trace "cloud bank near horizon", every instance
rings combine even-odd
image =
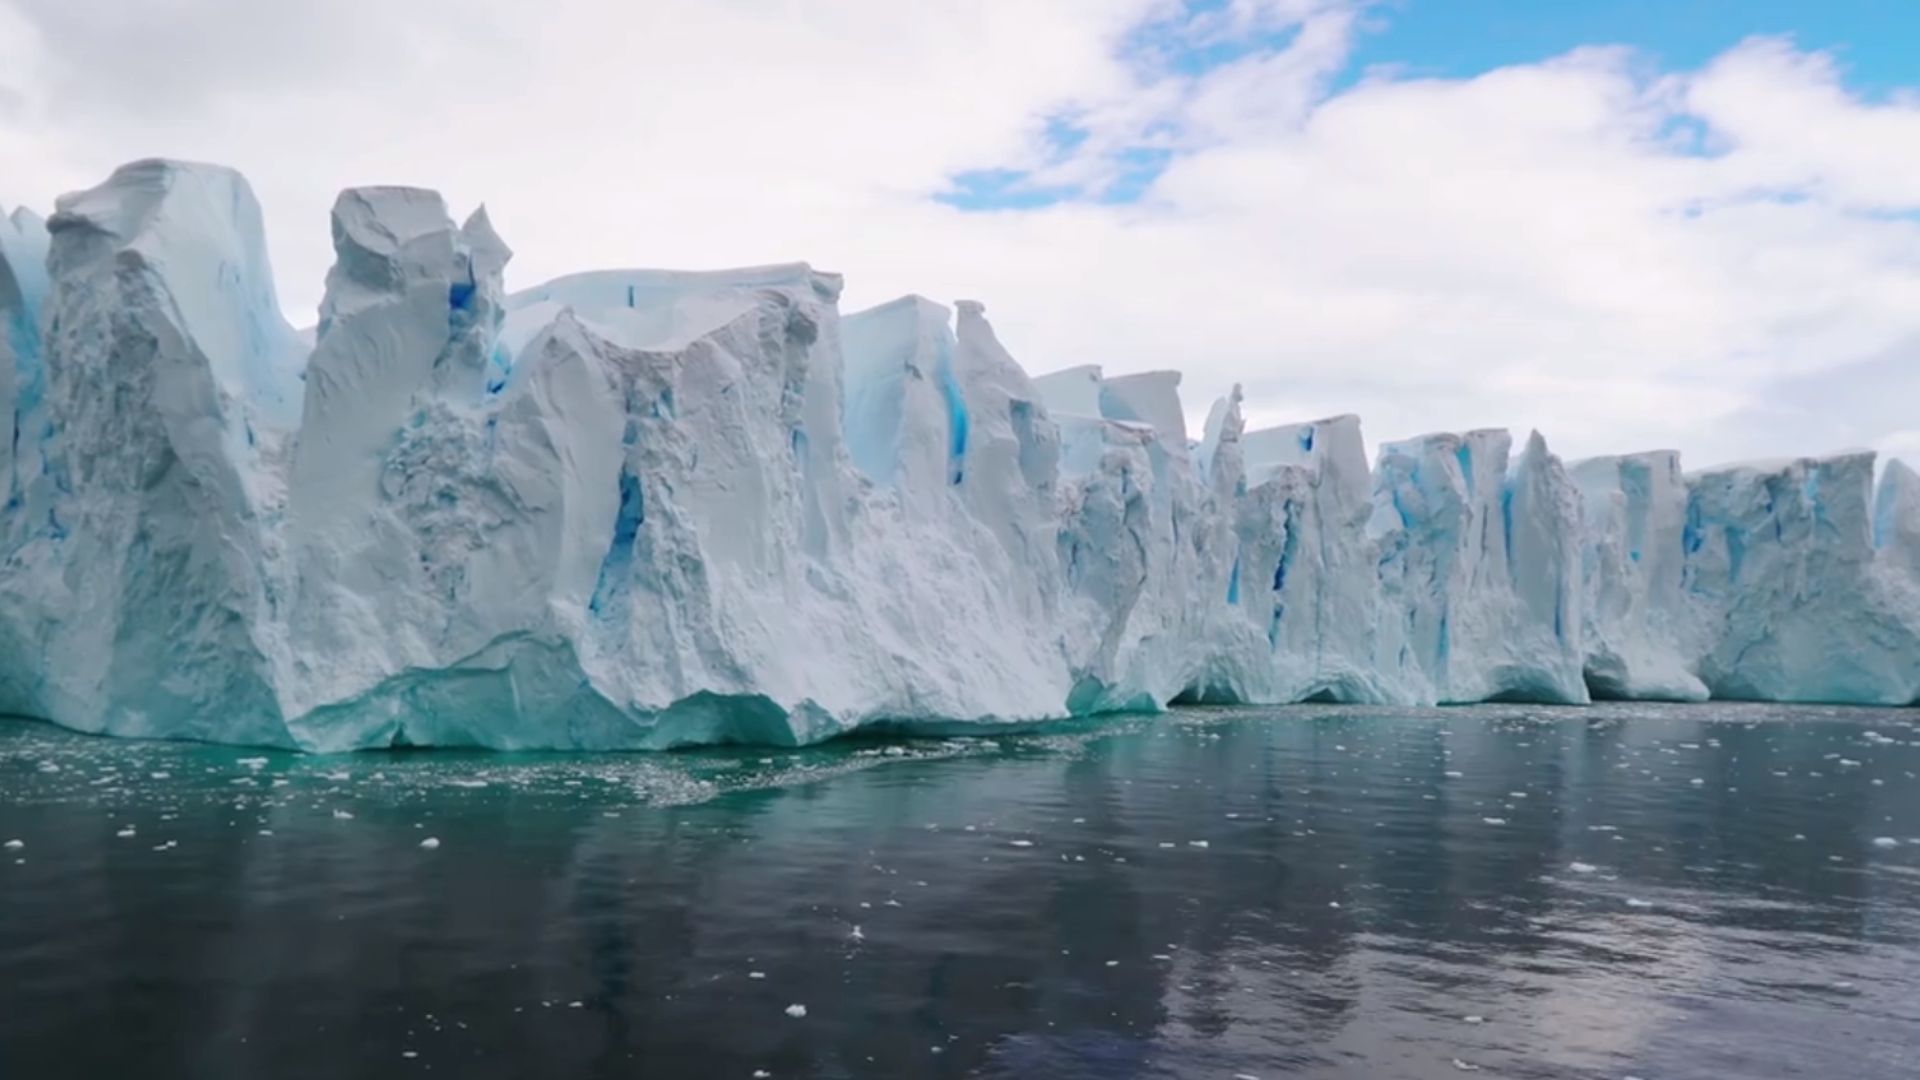
[[[228,163],[248,175],[265,207],[281,297],[297,321],[310,321],[331,256],[325,216],[338,188],[378,182],[438,187],[460,208],[483,202],[517,255],[508,275],[515,288],[577,270],[616,266],[718,267],[802,259],[847,274],[849,310],[906,293],[984,300],[1003,337],[1030,372],[1096,362],[1114,373],[1177,367],[1193,414],[1238,381],[1254,424],[1356,411],[1374,440],[1482,426],[1538,427],[1565,456],[1677,446],[1692,464],[1867,446],[1919,458],[1920,94],[1859,92],[1834,57],[1776,37],[1746,39],[1694,70],[1664,70],[1643,52],[1602,44],[1456,79],[1354,65],[1355,45],[1392,11],[1343,0],[955,0],[902,6],[885,0],[659,0],[643,5],[560,0],[536,11],[502,0],[256,6],[248,0],[165,0],[131,10],[98,0],[0,0],[0,202],[48,209],[58,193],[95,184],[121,161],[155,154]]]

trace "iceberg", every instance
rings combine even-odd
[[[807,744],[873,725],[973,731],[1180,702],[1583,703],[1597,698],[1912,703],[1920,698],[1920,475],[1862,452],[1686,472],[1670,450],[1563,463],[1540,436],[1479,429],[1367,446],[1355,416],[1248,430],[1236,388],[1190,433],[1177,371],[1109,375],[1087,364],[1032,378],[999,341],[980,303],[910,297],[843,316],[840,277],[797,264],[708,272],[598,270],[510,293],[504,279],[513,254],[481,208],[458,224],[436,192],[384,186],[343,191],[331,214],[335,259],[315,329],[297,333],[280,313],[254,196],[231,169],[161,160],[132,163],[42,218],[21,210],[0,217],[0,412],[6,495],[0,514],[0,710],[100,733],[337,751],[403,745],[609,749],[725,743]]]

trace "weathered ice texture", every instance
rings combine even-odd
[[[707,273],[596,271],[507,294],[508,249],[481,210],[457,225],[437,193],[397,187],[347,190],[333,210],[334,262],[316,330],[299,335],[280,316],[254,198],[225,168],[146,160],[60,202],[53,216],[0,215],[0,708],[92,731],[338,750],[398,744],[613,748],[739,741],[802,744],[875,723],[977,728],[1187,701],[1453,702],[1725,697],[1907,704],[1920,698],[1920,476],[1862,453],[1683,474],[1675,453],[1651,452],[1563,465],[1537,433],[1517,449],[1504,430],[1432,435],[1367,449],[1354,416],[1247,431],[1235,390],[1190,439],[1176,371],[1107,376],[1088,365],[1033,380],[998,341],[981,304],[908,298],[842,317],[839,278],[799,264]]]

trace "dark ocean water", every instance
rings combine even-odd
[[[0,722],[0,840],[22,843],[0,851],[0,1077],[1220,1077],[1913,1078],[1920,1060],[1920,712],[1708,705],[1405,711],[1347,708],[1204,710],[1043,735],[665,755],[558,756],[411,752],[318,757],[83,738],[28,722]]]

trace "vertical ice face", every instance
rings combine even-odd
[[[1383,619],[1381,647],[1440,701],[1513,700],[1580,703],[1588,698],[1580,673],[1578,590],[1571,588],[1579,564],[1562,539],[1577,530],[1578,507],[1563,469],[1541,441],[1533,440],[1508,477],[1511,438],[1503,431],[1476,431],[1461,435],[1434,435],[1382,447],[1375,477],[1375,512],[1369,526],[1381,545],[1382,590],[1387,609],[1400,617]],[[1516,542],[1525,562],[1515,565]]]
[[[252,196],[226,169],[143,161],[62,202],[49,223],[19,212],[0,220],[0,401],[8,492],[0,520],[0,707],[90,730],[340,749],[409,743],[531,747],[657,747],[723,741],[803,743],[883,720],[977,726],[1186,701],[1428,702],[1722,697],[1903,703],[1920,698],[1920,478],[1895,461],[1875,485],[1871,455],[1847,454],[1683,475],[1671,451],[1561,464],[1537,433],[1516,453],[1504,430],[1434,435],[1382,445],[1372,469],[1354,416],[1247,431],[1237,389],[1216,405],[1193,443],[1172,371],[1106,378],[1092,365],[1030,380],[972,301],[949,308],[913,296],[841,320],[838,277],[797,264],[705,273],[625,270],[573,275],[508,297],[501,278],[511,253],[481,210],[457,226],[434,192],[375,187],[344,192],[334,211],[335,262],[316,334],[305,344],[279,318]]]
[[[947,308],[914,295],[842,319],[841,341],[845,363],[845,438],[854,465],[879,485],[896,490],[903,500],[941,497],[941,488],[962,481],[970,420],[954,368],[955,340]]]
[[[288,521],[296,593],[290,623],[299,663],[328,656],[328,696],[338,696],[408,668],[436,666],[489,640],[494,619],[475,620],[462,608],[471,587],[464,554],[488,542],[487,517],[507,519],[523,511],[489,481],[490,432],[468,414],[487,394],[502,297],[500,275],[507,253],[481,214],[474,217],[471,236],[454,225],[436,192],[397,187],[349,189],[336,200],[332,220],[336,261],[328,276],[315,347],[307,368],[304,416],[292,461]],[[490,501],[477,507],[460,505],[462,495],[483,495]]]
[[[1703,701],[1707,687],[1690,671],[1692,627],[1683,589],[1687,489],[1675,451],[1651,451],[1638,454],[1590,459],[1576,464],[1570,472],[1582,499],[1584,522],[1581,532],[1587,683],[1596,698]]]
[[[1518,602],[1506,639],[1511,655],[1522,659],[1510,663],[1510,681],[1498,692],[1507,696],[1581,702],[1588,699],[1584,678],[1582,565],[1578,495],[1560,460],[1550,452],[1538,431],[1532,433],[1506,479],[1502,498],[1508,573]]]
[[[1873,541],[1887,572],[1920,590],[1920,475],[1900,460],[1891,459],[1886,462],[1877,490],[1874,513]]]
[[[1038,377],[1033,380],[1035,387],[1048,411],[1055,416],[1097,417],[1102,415],[1101,400],[1103,377],[1101,368],[1096,365],[1081,365]]]
[[[1398,699],[1406,689],[1376,665],[1379,583],[1375,547],[1364,526],[1371,514],[1365,450],[1357,417],[1343,416],[1243,433],[1239,440],[1245,475],[1243,496],[1238,499],[1235,603],[1259,635],[1270,683],[1267,693],[1282,700],[1323,699],[1360,702]]]
[[[9,565],[0,617],[0,681],[17,703],[93,731],[254,741],[286,741],[273,674],[282,654],[271,627],[284,599],[276,585],[274,529],[282,506],[281,451],[299,403],[299,345],[274,300],[256,206],[244,181],[229,169],[146,160],[124,167],[97,188],[62,198],[47,225],[50,242],[37,365],[16,363],[15,434],[15,482],[6,513]]]
[[[1685,587],[1694,601],[1701,657],[1698,673],[1715,698],[1906,703],[1920,695],[1920,634],[1912,612],[1888,586],[1887,567],[1875,561],[1872,503],[1873,454],[1864,452],[1824,458],[1728,467],[1689,476]]]
[[[48,285],[46,267],[49,239],[43,219],[22,207],[8,214],[0,207],[0,480],[6,487],[5,499],[18,498],[20,483],[17,460],[22,425],[32,426],[27,416],[37,417],[44,389],[40,323]],[[28,440],[29,469],[37,471],[37,438]]]
[[[971,518],[991,531],[1012,567],[1036,577],[1030,596],[1041,603],[1032,613],[1037,618],[1050,618],[1047,600],[1057,594],[1058,584],[1052,555],[1057,531],[1054,502],[1060,455],[1060,436],[1033,383],[999,341],[978,302],[961,300],[958,305],[953,366],[968,425],[957,488]]]

